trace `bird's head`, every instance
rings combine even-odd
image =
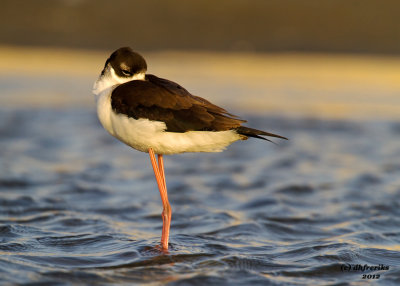
[[[99,77],[95,83],[93,87],[93,93],[97,95],[106,89],[110,87],[124,83],[133,80],[144,80],[147,67],[146,62],[142,56],[135,52],[129,47],[124,47],[119,49],[112,53],[105,63],[105,65]]]

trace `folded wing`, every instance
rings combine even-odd
[[[126,115],[135,119],[144,118],[154,121],[164,121],[167,127],[166,131],[173,132],[202,131],[223,131],[237,128],[245,121],[229,113],[224,109],[215,105],[200,97],[191,94],[177,83],[151,75],[146,75],[145,81],[137,80],[128,82],[119,86],[112,91],[111,101],[112,107],[115,112]]]

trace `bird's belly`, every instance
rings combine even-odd
[[[222,151],[230,144],[242,138],[233,130],[213,132],[211,131],[192,131],[181,133],[165,131],[166,127],[165,122],[155,121],[151,121],[147,119],[134,119],[124,115],[116,114],[113,110],[111,115],[112,129],[112,134],[121,141],[135,149],[144,152],[148,152],[149,147],[153,149],[156,154],[172,154],[188,152],[218,152]]]

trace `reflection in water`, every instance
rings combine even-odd
[[[396,57],[304,54],[272,54],[169,52],[144,52],[140,52],[147,59],[149,72],[180,83],[192,93],[206,98],[219,105],[245,113],[258,114],[264,116],[274,114],[302,117],[368,119],[400,119],[398,108],[400,104],[400,58]],[[55,107],[59,108],[83,106],[93,108],[92,86],[105,60],[111,51],[79,51],[48,49],[34,49],[0,46],[0,106],[16,106]]]

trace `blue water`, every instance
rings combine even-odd
[[[100,125],[92,109],[49,109],[19,110],[2,108],[0,115],[0,285],[130,285],[134,284],[165,285],[365,285],[373,282],[379,285],[400,285],[400,122],[335,121],[295,118],[242,116],[249,119],[249,125],[290,137],[290,142],[277,141],[278,145],[254,139],[235,143],[221,154],[185,154],[165,157],[167,186],[173,211],[169,254],[158,251],[162,223],[160,198],[147,154],[132,150],[107,134]],[[364,265],[377,266],[376,270],[366,270]]]

